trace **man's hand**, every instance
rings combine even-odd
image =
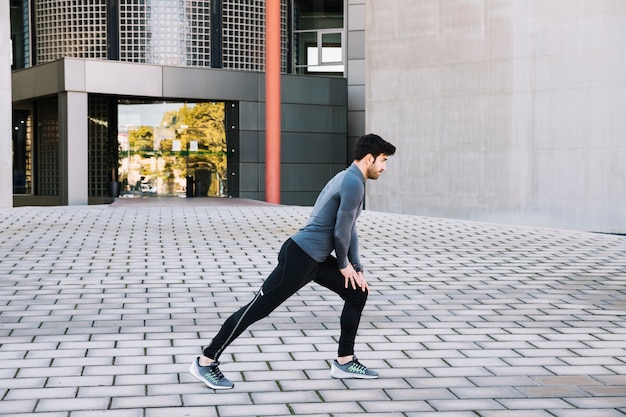
[[[369,293],[369,288],[366,280],[364,276],[363,272],[356,272],[354,268],[350,263],[344,268],[339,270],[345,279],[345,288],[347,288],[351,285],[354,290],[358,287],[363,291]]]

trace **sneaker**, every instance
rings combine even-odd
[[[379,377],[378,373],[369,369],[364,365],[359,362],[354,355],[353,360],[341,366],[335,359],[331,366],[331,377],[339,379],[353,378],[366,379],[374,379]]]
[[[225,390],[234,388],[234,384],[223,375],[218,366],[219,362],[214,362],[208,366],[199,366],[199,356],[192,363],[188,371],[196,378],[201,381],[209,387],[216,390]]]

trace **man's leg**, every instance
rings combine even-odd
[[[368,293],[360,288],[354,289],[350,286],[345,289],[345,280],[338,268],[336,259],[329,256],[320,269],[320,273],[314,281],[336,292],[344,301],[344,305],[340,320],[341,330],[338,351],[338,358],[331,363],[331,378],[347,378],[374,379],[379,377],[378,373],[361,364],[354,354],[355,339],[364,306],[367,300]]]
[[[338,349],[338,357],[345,357],[354,355],[354,344],[362,313],[366,303],[368,294],[359,288],[355,290],[351,287],[345,288],[345,280],[338,268],[337,262],[334,257],[329,256],[321,266],[319,274],[314,281],[338,294],[344,301],[344,305],[340,319],[340,325],[341,331]]]
[[[228,318],[210,344],[203,352],[205,357],[216,361],[226,348],[248,327],[255,322],[267,316],[276,308],[314,278],[314,273],[319,265],[295,244],[292,240],[288,239],[283,245],[278,256],[279,264],[264,282],[261,288],[252,301]]]

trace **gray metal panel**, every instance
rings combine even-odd
[[[240,193],[247,192],[253,192],[264,191],[264,165],[256,163],[240,163],[239,185]]]
[[[86,86],[86,80],[85,78],[86,74],[85,61],[78,59],[71,59],[67,58],[63,60],[64,65],[63,68],[63,82],[65,91],[85,92],[87,91]]]
[[[258,162],[260,153],[259,148],[260,148],[259,139],[260,133],[256,131],[240,131],[240,146],[239,153],[240,163],[251,163]]]
[[[342,164],[332,164],[330,167],[330,177],[334,176],[335,175],[339,172],[342,171],[348,167],[348,165],[344,163],[340,163]]]
[[[281,192],[281,204],[288,205],[313,206],[320,192]]]
[[[348,147],[347,139],[345,133],[331,134],[330,137],[330,143],[329,147],[330,157],[330,162],[338,164],[346,164],[348,160],[352,161],[352,153],[353,149]]]
[[[365,59],[365,30],[359,30],[357,31],[352,31],[348,32],[348,46],[347,55],[349,60],[356,59]]]
[[[163,67],[163,92],[165,97],[181,97],[218,100],[247,101],[259,101],[258,88],[258,83],[263,81],[263,74],[243,71],[232,71],[178,67]]]
[[[348,117],[348,131],[355,136],[359,136],[363,135],[368,128],[366,125],[365,115],[365,111],[357,111],[355,112],[349,112]]]
[[[305,133],[283,132],[282,136],[281,153],[281,159],[282,163],[321,163],[326,164],[331,160],[330,151],[330,136],[326,133]]]
[[[259,201],[265,201],[265,197],[263,193],[257,192],[240,192],[239,194],[239,198],[247,199],[251,199]]]
[[[281,125],[283,131],[318,132],[328,132],[330,127],[330,114],[327,106],[304,105],[288,104],[283,104],[282,109]]]
[[[342,106],[332,106],[328,110],[330,114],[330,132],[335,133],[347,133],[347,111],[346,107]]]
[[[16,102],[56,94],[63,89],[63,60],[57,61],[13,72],[11,84],[12,86],[12,100]]]
[[[348,111],[365,111],[365,85],[349,85],[348,88]]]
[[[85,86],[87,92],[92,93],[114,94],[135,96],[158,97],[163,97],[163,80],[162,73],[163,67],[158,66],[108,61],[85,60]]]
[[[319,104],[324,105],[330,104],[329,85],[329,78],[301,76],[282,76],[281,96],[283,103]]]
[[[261,116],[260,109],[264,107],[262,104],[257,102],[241,101],[239,104],[239,116],[240,130],[259,130],[261,125]]]
[[[328,164],[282,164],[281,177],[281,189],[286,192],[293,191],[299,191],[297,192],[308,191],[319,192],[331,177],[330,172],[330,168]]]
[[[347,80],[343,78],[329,78],[329,85],[330,99],[328,104],[338,106],[347,106]]]
[[[349,60],[348,75],[350,81],[350,85],[366,85],[366,60],[360,59]]]

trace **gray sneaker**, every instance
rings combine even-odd
[[[218,366],[219,362],[214,362],[208,366],[199,366],[199,356],[192,363],[188,371],[196,378],[201,381],[209,387],[216,390],[225,390],[234,388],[234,384],[223,375]]]
[[[364,365],[359,362],[354,355],[353,360],[341,366],[335,359],[331,366],[331,377],[339,379],[355,378],[362,379],[374,379],[379,377],[378,373],[369,369]]]

